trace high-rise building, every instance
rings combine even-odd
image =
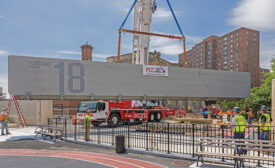
[[[192,68],[210,69],[217,70],[235,71],[246,72],[250,72],[251,76],[251,87],[260,86],[260,79],[259,75],[260,70],[259,63],[259,31],[254,30],[243,27],[226,34],[219,37],[217,36],[211,36],[205,39],[200,43],[197,44],[191,49],[187,51],[187,67]],[[183,54],[179,54],[179,63],[183,65]]]
[[[268,69],[260,68],[260,75],[259,73],[260,79],[260,85],[264,83],[265,78],[264,73],[270,73],[270,70]]]

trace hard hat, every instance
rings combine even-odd
[[[262,105],[260,109],[261,110],[267,111],[265,110],[267,110],[265,105]]]
[[[238,113],[240,112],[240,108],[238,107],[234,107],[234,111]]]
[[[93,111],[89,109],[88,111],[87,109],[87,113],[89,113],[89,114]]]

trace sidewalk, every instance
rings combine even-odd
[[[0,142],[9,141],[19,140],[30,139],[36,139],[34,138],[35,136],[34,132],[36,127],[20,127],[22,128],[18,127],[20,128],[9,128],[9,132],[12,134],[6,135],[0,135]]]

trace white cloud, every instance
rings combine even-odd
[[[8,18],[0,15],[0,20],[3,20],[7,22],[17,26],[17,27],[24,28],[22,25],[17,23],[11,19]]]
[[[273,55],[275,55],[275,49],[267,49],[265,50],[263,49],[260,54],[261,55],[260,62],[260,67],[263,68],[270,69],[271,67],[271,62],[270,62],[272,58]]]
[[[93,57],[100,58],[104,58],[104,59],[111,56],[111,54],[95,54],[97,53],[93,54]]]
[[[55,52],[59,54],[64,54],[77,55],[81,55],[81,52],[74,51],[68,50],[63,50]]]
[[[154,13],[152,19],[153,17],[153,21],[161,21],[165,20],[172,19],[172,16],[171,11],[168,10],[164,8],[157,8],[156,12]]]
[[[232,10],[232,18],[229,19],[229,23],[232,25],[237,26],[243,26],[260,30],[265,31],[275,30],[275,11],[274,9],[275,5],[275,1],[273,0],[241,0],[241,1],[237,7]]]
[[[160,52],[165,55],[172,56],[177,56],[182,53],[183,53],[183,43],[178,40],[165,38],[159,37],[152,37],[151,39],[150,46],[151,50],[156,50]],[[186,43],[187,49],[185,50],[188,50],[188,46],[192,46],[197,43],[201,42],[203,39],[203,38],[195,36],[187,35],[186,38]],[[161,33],[164,34],[166,33]]]
[[[0,56],[8,56],[9,52],[4,50],[0,50]]]
[[[130,9],[130,8],[134,1],[124,0],[114,0],[113,3],[116,8],[124,12],[125,13],[127,13]]]
[[[186,35],[186,43],[191,44],[189,43],[193,44],[196,44],[202,42],[204,38],[196,36]]]
[[[151,44],[151,50],[156,50],[160,52],[161,54],[171,56],[176,56],[181,53],[183,52],[182,45],[179,40],[168,39],[159,37],[153,37],[152,36],[150,46]]]
[[[1,75],[0,78],[0,87],[4,88],[3,89],[3,93],[6,93],[8,97],[8,77],[5,75]]]

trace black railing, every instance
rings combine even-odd
[[[103,125],[96,127],[92,125],[90,131],[90,142],[105,145],[114,146],[115,142],[115,136],[120,135],[125,135],[125,144],[126,148],[137,149],[143,149],[147,151],[157,151],[170,154],[187,154],[194,158],[196,153],[197,148],[200,144],[200,138],[204,137],[221,138],[234,139],[234,133],[232,133],[231,125],[215,125],[193,124],[159,123],[146,122],[144,123],[123,123],[119,125],[113,125],[111,126]],[[64,138],[70,140],[83,141],[87,141],[84,136],[86,131],[83,120],[72,121],[72,119],[62,118],[48,119],[48,124],[63,127]],[[259,128],[255,125],[250,125],[245,127],[245,139],[256,140],[260,140],[260,133]],[[253,151],[249,155],[274,158],[274,161],[264,162],[251,159],[246,162],[258,165],[264,164],[267,165],[275,166],[275,156],[274,152],[266,155],[258,151]],[[234,149],[222,148],[208,147],[208,152],[229,153],[234,153]],[[271,127],[271,131],[269,133],[269,139],[275,142],[275,127]],[[211,158],[224,160],[226,158],[217,156]]]

